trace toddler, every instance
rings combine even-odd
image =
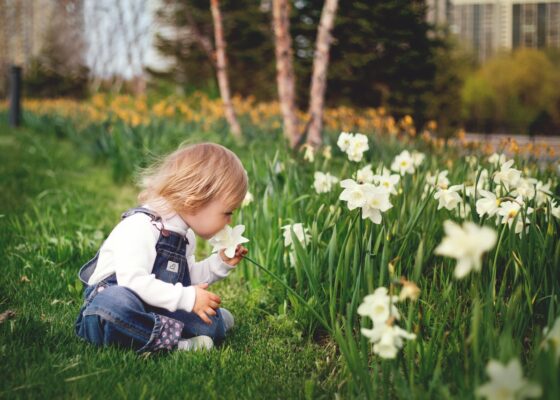
[[[220,342],[235,323],[230,312],[220,306],[220,297],[206,289],[209,285],[226,277],[248,251],[239,244],[233,258],[228,258],[223,250],[199,262],[194,261],[195,234],[208,240],[230,223],[232,214],[244,199],[247,189],[247,175],[237,155],[222,146],[210,143],[202,143],[179,149],[145,172],[141,183],[143,188],[138,197],[141,207],[131,209],[122,214],[122,220],[112,231],[95,256],[80,269],[79,276],[85,285],[84,302],[79,312],[75,325],[77,335],[97,346],[115,345],[134,349],[140,352],[154,352],[160,350],[192,350],[213,348],[214,342]]]

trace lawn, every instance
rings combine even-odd
[[[81,302],[81,290],[76,274],[80,266],[93,254],[117,221],[121,212],[135,204],[135,189],[130,185],[114,184],[108,165],[96,163],[69,142],[26,128],[12,130],[0,125],[0,188],[0,250],[4,264],[0,287],[0,312],[14,310],[15,316],[0,323],[0,372],[0,398],[302,398],[306,395],[332,397],[337,386],[330,376],[336,364],[333,346],[316,345],[286,314],[279,314],[271,293],[279,289],[267,284],[248,284],[241,275],[235,275],[211,288],[222,297],[224,305],[234,313],[237,325],[222,346],[208,353],[174,353],[162,356],[140,357],[130,351],[93,348],[74,335],[73,323]]]
[[[349,109],[331,110],[326,115],[325,145],[317,150],[307,146],[296,152],[285,147],[277,107],[236,100],[245,140],[238,143],[229,134],[218,102],[199,95],[183,99],[149,100],[99,95],[90,102],[42,101],[26,103],[25,128],[10,132],[4,125],[0,137],[2,189],[1,246],[7,264],[0,288],[0,312],[13,309],[15,316],[2,323],[3,396],[75,397],[79,396],[183,397],[188,389],[192,397],[291,398],[385,398],[446,399],[560,397],[560,171],[557,160],[540,160],[532,148],[525,151],[510,141],[494,154],[482,144],[465,144],[461,137],[448,141],[429,131],[417,132],[410,117],[397,121],[380,111],[370,110],[359,116]],[[100,351],[77,340],[71,326],[81,303],[76,271],[96,250],[118,220],[120,212],[135,204],[134,175],[142,167],[181,144],[205,140],[222,143],[238,154],[247,170],[252,200],[236,211],[232,225],[244,224],[250,254],[233,276],[213,287],[236,317],[238,326],[222,347],[207,354],[179,354],[143,356],[111,349]],[[209,254],[210,246],[199,240],[198,256]]]

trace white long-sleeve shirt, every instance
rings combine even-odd
[[[156,244],[160,235],[158,228],[152,224],[151,217],[143,213],[137,213],[124,219],[115,227],[101,247],[96,268],[89,280],[88,284],[92,285],[116,272],[117,283],[134,291],[145,303],[172,311],[182,309],[191,312],[196,299],[196,291],[194,286],[185,287],[180,283],[173,284],[157,279],[152,272],[153,265],[156,258]],[[210,284],[226,277],[234,267],[225,263],[217,253],[199,262],[195,261],[194,252],[196,245],[195,235],[179,215],[175,214],[161,220],[166,229],[187,236],[189,244],[186,250],[186,254],[192,286],[204,282]]]

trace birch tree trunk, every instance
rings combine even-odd
[[[293,57],[291,45],[291,37],[289,31],[289,4],[288,0],[273,0],[273,24],[275,36],[275,47],[278,93],[283,119],[284,136],[288,139],[291,148],[295,147],[299,140],[298,124],[295,103],[295,77],[293,67]]]
[[[235,137],[240,138],[241,136],[241,129],[236,117],[231,99],[229,84],[227,74],[227,69],[226,46],[223,34],[222,21],[218,0],[212,0],[210,1],[214,27],[216,55],[216,71],[220,92],[224,106],[226,118],[230,126],[230,130]]]
[[[314,59],[311,85],[309,110],[310,118],[307,138],[307,142],[314,147],[319,147],[322,143],[323,117],[325,95],[327,79],[327,73],[329,58],[329,51],[332,40],[331,32],[333,27],[338,4],[338,0],[325,0],[318,29]]]

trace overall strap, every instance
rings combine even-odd
[[[95,256],[80,268],[78,275],[79,278],[86,286],[91,276],[94,272],[96,268],[100,250],[98,250]],[[121,215],[121,220],[132,215],[139,212],[145,213],[151,217],[153,223],[161,222],[161,217],[155,212],[142,207],[136,207],[128,210]]]
[[[126,211],[121,215],[121,219],[124,219],[137,213],[143,213],[151,217],[153,221],[158,221],[158,222],[162,220],[161,216],[156,212],[143,207],[136,207],[130,209]]]
[[[99,255],[99,250],[94,257],[81,267],[78,273],[78,276],[82,283],[87,286],[88,284],[89,279],[95,270],[97,263]]]
[[[121,219],[124,219],[133,215],[137,213],[142,213],[147,215],[151,217],[153,225],[160,231],[161,235],[165,237],[176,236],[185,240],[187,245],[189,242],[186,235],[181,235],[175,232],[167,230],[163,224],[162,218],[158,213],[153,210],[148,209],[143,207],[136,207],[130,209],[126,211],[121,215]]]
[[[152,223],[161,233],[160,239],[158,241],[158,245],[169,246],[172,248],[179,248],[184,249],[189,242],[186,237],[175,232],[166,230],[163,225],[161,216],[156,212],[143,207],[135,207],[124,212],[121,216],[122,220],[137,213],[142,213],[151,217]],[[79,279],[86,285],[96,268],[100,250],[98,250],[94,257],[81,267],[78,274]],[[116,278],[114,274],[103,280],[114,280],[116,283]]]

